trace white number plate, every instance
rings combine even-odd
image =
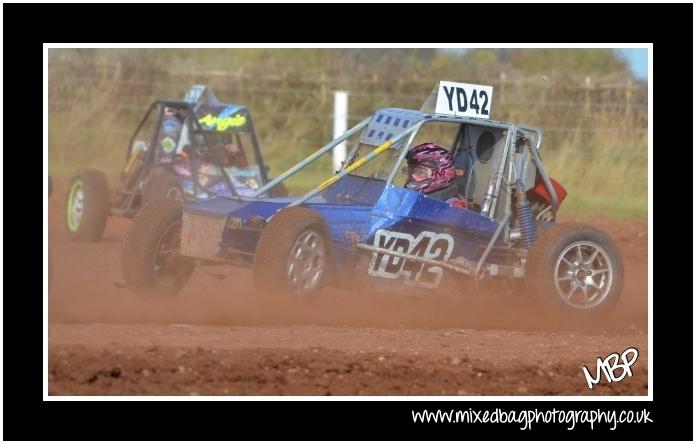
[[[444,81],[439,82],[435,113],[444,114],[459,116],[483,118],[490,118],[491,107],[493,90],[492,86],[459,83]]]

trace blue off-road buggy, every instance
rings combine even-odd
[[[274,295],[277,302],[312,298],[326,285],[401,295],[463,294],[466,283],[497,279],[526,284],[528,291],[556,307],[575,314],[603,313],[617,302],[622,289],[623,267],[619,252],[608,236],[589,225],[555,223],[557,209],[567,192],[547,175],[540,158],[541,131],[535,128],[489,119],[492,87],[441,81],[420,110],[382,109],[255,192],[258,197],[344,141],[358,136],[341,170],[299,198],[219,197],[180,206],[170,200],[157,200],[141,210],[131,227],[123,248],[122,271],[128,288],[139,294],[176,294],[187,281],[196,265],[228,263],[252,268],[254,281],[262,296]],[[446,134],[458,173],[453,185],[467,202],[466,209],[453,206],[436,194],[426,195],[404,187],[406,154],[416,141],[438,137],[441,145]]]
[[[188,202],[219,195],[236,196],[249,196],[267,182],[267,174],[250,112],[245,106],[220,103],[208,87],[201,85],[193,85],[182,100],[158,100],[152,104],[131,137],[118,187],[111,194],[104,172],[91,169],[81,170],[71,179],[66,200],[65,224],[68,237],[72,240],[96,241],[101,237],[109,214],[132,218],[142,206],[155,199],[166,198]],[[274,195],[288,196],[282,185],[272,191]],[[255,164],[248,164],[246,153],[253,152]]]

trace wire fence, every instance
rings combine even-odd
[[[647,111],[647,101],[642,100],[604,101],[591,100],[579,101],[556,101],[552,100],[538,101],[530,100],[524,101],[507,100],[503,98],[498,101],[500,105],[513,106],[537,107],[579,108],[602,109],[633,109]],[[281,88],[277,87],[245,87],[215,87],[216,91],[222,95],[235,96],[241,93],[252,95],[276,95],[281,94],[315,96],[322,93],[321,89]],[[166,87],[172,87],[181,88],[182,82],[173,80],[152,81],[148,80],[120,79],[107,82],[110,86],[121,87],[139,86],[151,90],[162,89]],[[63,80],[63,83],[83,87],[90,85],[95,86],[104,84],[104,79],[91,76],[74,77]],[[384,93],[378,95],[392,101],[423,101],[423,95],[391,93]],[[375,92],[348,91],[351,97],[375,97]],[[607,91],[606,87],[595,86],[576,89],[589,94],[598,91]],[[616,90],[624,95],[638,89],[632,86],[616,86]],[[504,85],[513,88],[517,88],[528,83],[523,82]],[[265,79],[255,79],[258,85],[268,81]],[[315,84],[315,79],[306,83]],[[124,106],[137,106],[127,104]]]
[[[530,107],[555,108],[622,109],[635,109],[640,111],[647,112],[647,102],[641,101],[609,101],[587,100],[583,101],[531,100],[522,101],[500,98],[496,100],[497,105]],[[317,90],[307,89],[267,87],[259,88],[249,87],[227,88],[216,87],[215,91],[222,96],[255,95],[300,95],[315,97],[320,94],[327,94]],[[164,81],[160,82],[131,80],[119,80],[115,81],[108,81],[108,86],[118,88],[134,86],[141,86],[150,91],[166,90],[168,86],[181,90],[182,82]],[[392,93],[386,93],[376,94],[372,92],[348,91],[351,97],[366,97],[373,98],[377,96],[383,100],[394,102],[411,101],[422,102],[424,96]],[[73,77],[60,81],[64,84],[75,85],[85,89],[88,85],[104,87],[104,79],[93,77]],[[71,100],[63,98],[53,98],[48,105],[69,105],[80,101],[80,92],[72,94]],[[141,109],[144,105],[140,103],[117,103],[113,105],[118,109]],[[263,79],[258,81],[263,84]]]
[[[158,65],[142,57],[115,63],[97,63],[88,56],[48,62],[48,128],[49,167],[55,175],[68,175],[81,168],[98,168],[116,177],[123,165],[128,143],[152,102],[159,99],[180,99],[192,84],[207,84],[222,102],[244,104],[251,111],[266,165],[271,167],[270,175],[276,175],[333,139],[334,91],[348,91],[348,128],[381,108],[389,107],[419,109],[437,81],[422,72],[436,72],[441,68],[408,72],[376,72],[365,75],[370,68],[343,69],[341,65],[302,64],[296,72],[283,71],[284,61],[272,58],[267,66],[261,60],[251,69],[234,68],[230,70],[194,69],[187,63]],[[642,217],[647,210],[648,157],[648,93],[646,84],[617,74],[591,78],[565,73],[524,77],[515,73],[487,74],[479,69],[479,77],[467,75],[450,66],[450,79],[494,86],[491,118],[539,127],[545,135],[541,153],[546,169],[570,191],[566,204],[580,210]],[[325,156],[287,182],[292,193],[303,193],[332,171],[331,156]],[[435,131],[433,140],[448,140]]]
[[[262,142],[269,142],[272,151],[287,143],[306,147],[298,156],[331,140],[333,113],[333,92],[343,81],[323,75],[308,75],[296,80],[285,74],[258,77],[243,73],[211,70],[192,72],[170,70],[144,76],[124,71],[124,66],[107,64],[92,65],[86,71],[77,64],[67,63],[49,70],[49,134],[54,150],[59,151],[58,161],[65,161],[78,142],[85,145],[96,144],[109,148],[126,142],[153,100],[167,98],[179,98],[191,84],[201,83],[208,84],[223,102],[244,103],[251,110]],[[566,145],[572,139],[575,146],[566,146],[563,151],[567,156],[592,157],[602,150],[603,139],[626,141],[628,145],[647,142],[647,89],[630,81],[584,81],[563,85],[544,79],[507,79],[502,76],[491,83],[497,91],[493,109],[502,110],[497,118],[540,127],[546,136],[547,146]],[[419,108],[426,96],[419,94],[404,93],[403,90],[428,91],[433,87],[429,79],[408,79],[399,91],[380,90],[379,76],[366,79],[351,79],[352,88],[340,88],[349,92],[349,128],[380,107]],[[614,149],[610,156],[647,160],[647,150]]]

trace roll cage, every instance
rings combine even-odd
[[[473,125],[504,130],[506,137],[503,147],[503,153],[496,168],[495,180],[491,180],[481,210],[482,215],[493,218],[500,193],[505,168],[510,164],[509,171],[519,171],[516,177],[509,177],[514,181],[524,176],[528,166],[527,159],[531,159],[549,192],[551,199],[551,211],[554,217],[558,209],[558,198],[547,173],[542,164],[539,152],[543,136],[540,129],[529,126],[494,120],[454,116],[391,108],[381,110],[362,121],[339,137],[319,149],[256,191],[252,197],[259,197],[315,161],[341,143],[363,130],[360,139],[376,146],[372,151],[349,164],[343,166],[341,170],[290,203],[289,207],[300,206],[344,177],[391,148],[399,149],[400,153],[386,180],[386,188],[394,186],[393,182],[406,155],[422,126],[430,122],[442,122]],[[387,134],[378,145],[372,130],[378,135],[379,126],[377,121],[380,115],[394,118],[398,115],[408,116],[406,128],[395,134]],[[512,165],[513,158],[509,155],[519,143],[529,152],[529,157],[520,165]],[[507,221],[511,209],[506,207],[503,218]],[[531,136],[535,138],[535,143],[531,144]]]
[[[158,127],[163,118],[165,108],[169,107],[185,112],[185,118],[183,123],[191,137],[189,146],[184,148],[195,152],[200,149],[206,150],[213,157],[217,164],[222,165],[219,155],[215,150],[211,149],[216,143],[212,138],[214,133],[231,134],[235,137],[235,141],[242,151],[245,149],[240,134],[250,134],[251,147],[263,183],[268,183],[268,172],[263,160],[250,111],[245,107],[239,105],[214,103],[197,103],[190,101],[168,100],[157,100],[151,104],[130,138],[126,152],[126,163],[131,158],[137,136],[147,123],[153,113],[157,113],[154,119],[159,125],[147,137],[146,143],[148,147],[155,147],[158,131]],[[116,191],[126,195],[119,206],[111,210],[116,214],[128,214],[132,209],[137,193],[132,187],[127,185]],[[144,168],[141,168],[136,178],[127,181],[134,185],[140,183],[145,179],[156,162],[157,149],[148,149],[145,153],[143,161]],[[235,116],[242,116],[245,122],[241,125],[215,126],[216,115],[226,110],[233,110]],[[231,179],[224,173],[223,178],[228,182],[228,186],[232,188]],[[202,122],[212,123],[213,129],[204,127]],[[198,183],[197,178],[193,178],[194,187]],[[193,175],[198,174],[194,168]]]

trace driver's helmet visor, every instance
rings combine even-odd
[[[408,178],[418,182],[433,178],[434,176],[434,172],[431,168],[420,165],[408,165]]]

